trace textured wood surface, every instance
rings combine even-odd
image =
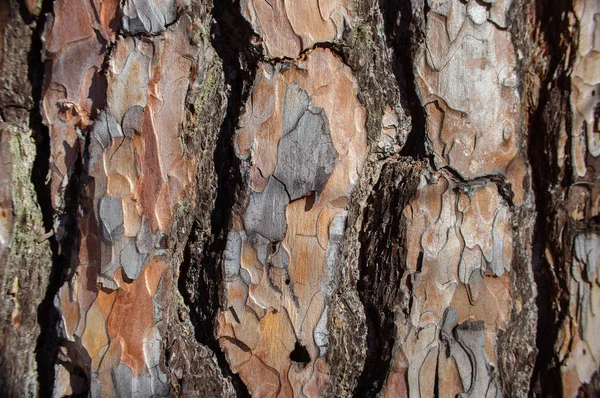
[[[319,43],[323,43],[341,39],[346,25],[351,24],[355,16],[352,7],[352,2],[347,0],[240,0],[240,7],[242,14],[252,25],[263,41],[266,54],[270,57],[279,58],[295,58],[302,52]]]
[[[61,9],[56,10],[57,16],[48,35],[46,51],[50,51],[64,70],[52,69],[45,94],[56,102],[46,100],[48,113],[57,112],[47,119],[55,143],[63,145],[76,137],[77,129],[84,129],[92,117],[84,167],[87,173],[79,225],[81,243],[73,278],[59,290],[58,299],[67,341],[80,342],[88,357],[92,395],[166,395],[169,390],[166,376],[160,367],[161,355],[160,341],[163,318],[159,286],[169,278],[165,256],[168,245],[168,232],[176,205],[185,196],[191,182],[195,161],[184,155],[178,137],[184,117],[184,102],[197,48],[189,43],[188,35],[193,21],[184,15],[158,39],[123,37],[116,39],[106,75],[106,98],[94,99],[111,105],[94,115],[92,105],[86,106],[86,94],[92,90],[93,78],[81,85],[69,84],[67,79],[99,70],[103,61],[100,53],[95,65],[78,65],[68,61],[70,43],[55,43],[60,31],[73,23]],[[73,383],[65,366],[59,369],[57,387],[66,387],[59,395],[77,392],[67,389]],[[89,46],[101,47],[86,20],[80,27],[81,31],[89,30]],[[66,99],[57,100],[53,96],[59,88],[66,88]],[[56,169],[68,170],[68,162],[60,164],[56,155]],[[64,352],[65,356],[74,361],[82,360]],[[55,179],[65,181],[62,172]],[[78,31],[71,26],[69,32]],[[72,150],[79,150],[74,143]]]
[[[0,292],[0,396],[212,397],[425,397],[597,396],[600,391],[600,271],[600,115],[600,6],[597,0],[217,0],[7,0],[0,3]]]
[[[485,3],[476,2],[441,1],[429,3],[424,45],[416,58],[415,73],[422,105],[427,113],[427,141],[431,146],[435,168],[458,173],[460,180],[444,172],[422,174],[417,194],[402,211],[406,220],[406,268],[403,275],[400,290],[411,297],[404,312],[396,315],[396,341],[383,394],[390,397],[406,394],[412,397],[443,396],[501,396],[501,388],[498,382],[497,343],[498,332],[506,330],[512,305],[510,274],[512,259],[512,209],[492,182],[469,182],[483,176],[500,175],[511,183],[511,203],[522,205],[525,168],[520,154],[517,130],[519,98],[515,51],[505,24],[507,8],[504,1]]]
[[[260,396],[294,396],[296,390],[308,396],[319,396],[327,384],[328,364],[326,358],[328,342],[327,309],[336,285],[336,262],[344,231],[347,214],[346,207],[366,154],[365,110],[356,99],[357,84],[349,68],[329,50],[317,49],[296,61],[273,66],[266,64],[260,66],[241,126],[234,138],[237,155],[241,158],[248,199],[244,211],[234,215],[224,255],[225,297],[224,310],[219,316],[219,340],[234,372],[239,373],[251,393]]]
[[[574,1],[574,14],[578,22],[579,34],[573,67],[570,96],[571,131],[562,131],[561,141],[566,141],[559,147],[558,162],[561,168],[565,168],[565,151],[570,150],[572,165],[573,181],[568,190],[566,206],[566,220],[561,220],[561,227],[569,230],[563,241],[565,255],[570,266],[567,287],[569,292],[568,315],[560,327],[559,338],[555,348],[562,363],[561,370],[564,396],[572,396],[576,394],[581,384],[590,382],[600,366],[600,345],[594,337],[600,329],[600,318],[597,314],[600,286],[597,269],[600,262],[600,236],[597,222],[586,228],[587,221],[596,218],[600,213],[600,181],[597,173],[600,151],[600,127],[599,122],[600,94],[600,5],[596,1]],[[549,261],[554,261],[552,254],[548,252]],[[566,147],[566,142],[570,142],[570,148]]]

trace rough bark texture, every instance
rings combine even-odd
[[[597,0],[6,0],[0,3],[0,322],[0,396],[256,396],[408,397],[597,396],[600,392],[600,271],[600,6]]]

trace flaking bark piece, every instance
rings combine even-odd
[[[563,337],[562,347],[557,344],[557,350],[564,358],[561,369],[564,396],[575,396],[580,386],[585,383],[589,383],[600,365],[600,342],[596,336],[600,327],[600,282],[598,272],[600,264],[600,235],[588,232],[576,234],[573,238],[572,254],[569,287],[572,293],[569,298],[569,312],[575,317],[569,322],[565,322],[562,327],[561,333]],[[564,354],[564,349],[570,344],[569,350]]]
[[[327,118],[322,109],[310,107],[300,117],[295,128],[285,135],[285,116],[284,120],[284,135],[279,142],[277,166],[273,174],[285,187],[292,201],[313,192],[320,193],[324,187],[330,175],[338,155],[332,143]]]
[[[154,34],[165,30],[166,26],[170,24],[175,20],[178,7],[190,1],[174,0],[124,0],[122,8],[123,17],[122,22],[122,30],[133,35],[144,33]]]
[[[112,244],[120,240],[123,236],[124,231],[123,220],[123,212],[121,200],[122,199],[105,196],[100,200],[98,212],[102,228],[102,236],[108,243]]]
[[[127,278],[130,280],[134,280],[138,278],[143,267],[148,263],[149,255],[138,251],[135,244],[133,240],[129,240],[129,241],[121,251],[119,257],[120,265],[125,273]]]
[[[460,394],[461,397],[487,397],[485,398],[499,397],[499,389],[494,378],[490,376],[488,361],[485,349],[485,329],[483,321],[465,322],[458,324],[458,316],[455,308],[451,306],[446,311],[441,332],[441,336],[456,364],[462,382],[462,386],[465,393]]]
[[[519,99],[515,52],[509,30],[503,29],[506,15],[510,1],[497,1],[490,6],[478,1],[443,0],[427,2],[431,7],[428,14],[424,49],[417,54],[415,65],[416,82],[427,114],[427,135],[433,149],[435,166],[439,168],[449,166],[467,180],[486,175],[507,175],[516,170],[509,170],[509,164],[520,157],[517,127]],[[521,185],[513,187],[516,191],[522,189]]]
[[[600,251],[600,239],[594,218],[600,214],[600,184],[598,178],[600,159],[600,53],[600,2],[593,0],[575,0],[571,3],[574,16],[570,26],[577,33],[570,48],[575,48],[570,75],[570,118],[564,117],[560,125],[557,149],[557,164],[560,169],[560,177],[570,172],[572,176],[569,187],[556,183],[549,191],[555,192],[551,198],[568,197],[565,209],[569,217],[557,217],[553,229],[553,240],[548,241],[546,255],[550,262],[564,259],[571,262],[566,283],[569,301],[568,309],[562,310],[565,314],[554,349],[560,359],[562,395],[566,397],[580,396],[582,384],[594,385],[593,379],[600,365],[600,341],[597,337],[600,326],[600,282],[598,271]],[[553,212],[559,214],[564,211],[560,199],[553,202]],[[562,253],[556,253],[557,246],[562,246]]]
[[[349,68],[328,49],[318,49],[306,54],[301,60],[284,64],[260,64],[246,110],[234,139],[236,155],[241,159],[248,197],[241,223],[233,223],[222,264],[225,276],[224,297],[225,305],[219,316],[218,339],[234,372],[239,373],[252,395],[289,397],[301,394],[318,397],[328,383],[328,366],[326,357],[328,341],[327,309],[336,285],[336,259],[342,239],[347,212],[345,208],[366,154],[365,111],[356,98],[357,85]]]
[[[276,58],[290,57],[295,58],[303,51],[317,43],[328,42],[341,39],[345,27],[354,23],[353,3],[349,0],[241,0],[240,7],[242,14],[252,25],[254,29],[261,37],[268,56]]]
[[[240,262],[242,246],[242,238],[241,233],[237,232],[231,232],[228,236],[225,250],[224,255],[224,268],[225,280],[229,281],[231,280],[240,274]]]
[[[436,350],[440,342],[446,342],[452,349],[454,361],[444,361],[440,366],[445,371],[461,376],[445,379],[444,387],[453,391],[467,391],[470,396],[485,396],[490,381],[478,380],[476,374],[485,370],[488,379],[496,378],[496,370],[489,368],[476,368],[471,346],[463,347],[456,338],[455,325],[472,322],[468,328],[483,329],[477,336],[477,346],[495,353],[499,331],[505,329],[509,318],[511,303],[509,271],[512,258],[512,232],[510,228],[510,209],[500,196],[495,184],[469,184],[457,183],[444,172],[432,174],[424,172],[415,196],[404,209],[407,226],[405,233],[407,241],[406,263],[408,267],[402,283],[402,290],[412,298],[406,303],[408,316],[399,310],[396,317],[397,333],[392,367],[407,368],[409,377],[406,383],[398,379],[400,371],[389,377],[384,392],[390,396],[401,393],[405,389],[418,396],[429,396],[435,384],[434,367],[423,353]],[[442,330],[434,335],[429,342],[423,342],[422,331],[440,326]],[[473,392],[473,385],[480,382],[486,385]],[[487,273],[487,268],[493,268],[498,275]],[[498,387],[492,383],[494,392]],[[496,361],[494,356],[489,361]],[[487,367],[487,356],[484,362]]]
[[[102,80],[97,74],[101,67],[107,46],[103,42],[113,37],[108,25],[111,18],[96,14],[92,2],[88,0],[64,0],[54,4],[53,13],[49,14],[43,37],[44,42],[43,55],[47,62],[40,108],[43,123],[49,128],[50,148],[50,191],[52,206],[55,212],[55,232],[60,240],[64,234],[62,217],[65,207],[65,188],[74,172],[80,152],[80,144],[77,132],[85,129],[98,110],[103,108],[105,103],[100,87]],[[109,12],[117,8],[114,0],[103,1],[102,9]]]
[[[588,167],[587,163],[594,158],[596,164],[600,155],[600,130],[598,112],[598,107],[600,103],[600,57],[600,41],[599,37],[600,23],[598,16],[600,12],[600,2],[592,0],[575,0],[573,8],[577,18],[579,31],[576,56],[574,61],[571,82],[571,91],[570,102],[572,115],[571,146],[571,155],[574,163],[573,174],[575,178],[586,177]]]
[[[297,83],[293,82],[287,86],[284,99],[283,131],[284,136],[294,130],[297,126],[299,121],[308,109],[310,105],[310,99],[308,94],[306,91],[299,87]]]
[[[248,235],[258,234],[273,242],[280,241],[284,238],[286,230],[286,224],[284,211],[289,201],[289,197],[283,184],[275,178],[270,178],[266,188],[263,192],[256,192],[252,193],[244,218],[244,225]]]
[[[102,67],[104,47],[81,50],[83,44],[97,43],[93,33],[76,42],[52,40],[47,44],[58,52],[46,51],[53,60],[52,68],[61,68],[47,75],[49,80],[44,96],[45,121],[49,124],[52,136],[51,152],[59,173],[69,169],[56,145],[58,139],[63,147],[69,146],[76,127],[83,133],[92,119],[89,144],[75,147],[83,152],[83,182],[78,219],[80,241],[78,245],[70,281],[60,288],[58,299],[65,345],[76,348],[65,353],[64,364],[59,366],[58,372],[62,380],[72,378],[71,369],[82,369],[88,382],[90,396],[169,396],[170,388],[163,364],[165,321],[170,319],[172,275],[166,256],[172,220],[178,206],[185,197],[189,200],[196,162],[194,155],[185,154],[179,134],[186,117],[186,97],[198,63],[199,49],[191,39],[193,19],[185,13],[160,36],[119,37],[114,44],[106,75],[107,88],[101,92],[108,104],[94,114],[87,102],[77,103],[91,92],[86,80]],[[77,2],[78,7],[71,10],[86,12],[73,21],[65,17],[64,5],[74,3],[66,1],[55,3],[57,17],[51,27],[60,33],[70,29],[69,25],[94,15],[85,11],[86,2]],[[60,56],[74,51],[80,59],[68,64],[71,59]],[[65,179],[53,177],[53,185],[63,185]],[[74,85],[79,73],[87,76]],[[75,25],[73,32],[88,32]]]
[[[144,108],[139,105],[134,105],[128,109],[123,117],[122,125],[123,129],[123,133],[129,138],[133,138],[136,133],[140,133],[142,129],[142,120]]]
[[[141,226],[136,238],[136,243],[137,249],[140,253],[149,254],[155,246],[157,238],[156,234],[152,234],[147,218],[144,216],[142,216]]]
[[[490,375],[487,356],[484,345],[485,341],[485,330],[483,321],[476,321],[474,322],[465,322],[457,326],[454,330],[454,334],[457,341],[468,356],[472,369],[472,379],[469,381],[463,379],[463,385],[470,384],[470,388],[460,397],[479,397],[494,398],[498,397],[498,388],[493,385],[496,381]],[[459,358],[455,357],[458,363]],[[464,362],[464,358],[460,362]]]

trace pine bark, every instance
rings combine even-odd
[[[600,272],[600,6],[596,0],[141,0],[6,0],[0,3],[0,390],[1,396],[256,396],[454,397],[593,396],[600,394]]]

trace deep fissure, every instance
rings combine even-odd
[[[551,142],[547,141],[549,131],[558,136],[558,125],[548,126],[545,117],[546,108],[557,98],[552,98],[552,85],[557,84],[565,94],[570,91],[567,77],[562,73],[556,73],[563,68],[565,50],[561,47],[570,45],[557,35],[569,30],[563,29],[568,22],[554,17],[542,0],[536,4],[537,21],[542,30],[541,39],[546,40],[549,51],[548,57],[551,65],[547,68],[545,77],[539,87],[539,94],[537,106],[531,110],[528,132],[528,148],[531,164],[533,187],[537,214],[535,223],[532,262],[534,277],[538,292],[536,303],[538,310],[538,320],[536,338],[538,353],[532,375],[530,390],[533,394],[552,395],[563,389],[560,374],[560,363],[554,353],[554,345],[558,338],[559,327],[565,317],[568,306],[567,286],[560,282],[567,280],[566,270],[552,269],[545,257],[546,247],[553,253],[555,266],[564,263],[560,247],[555,247],[549,237],[552,227],[549,220],[554,218],[555,214],[552,208],[552,196],[548,191],[548,187],[553,185],[552,179],[560,176],[557,170],[551,173],[546,172],[549,166],[553,167],[557,162],[548,162],[548,155],[555,152]],[[560,99],[562,109],[567,109],[568,93]],[[565,16],[572,11],[567,8],[555,15]],[[558,309],[553,307],[553,296],[561,303]],[[567,6],[563,2],[552,7]],[[537,391],[536,383],[542,390]],[[555,285],[554,281],[559,281],[559,286]]]
[[[32,95],[34,107],[30,112],[30,124],[36,148],[36,154],[33,166],[31,180],[37,196],[37,201],[41,209],[43,222],[46,233],[53,231],[53,224],[54,214],[51,202],[50,187],[46,181],[50,166],[50,136],[49,129],[43,124],[40,109],[44,79],[45,65],[42,61],[43,42],[42,37],[46,22],[46,15],[52,13],[53,2],[49,0],[44,0],[32,36],[31,47],[28,56],[28,76],[32,85]],[[40,326],[40,334],[37,339],[36,348],[36,360],[38,368],[38,379],[40,396],[48,397],[52,396],[55,376],[54,364],[56,363],[59,342],[58,327],[60,315],[54,304],[55,297],[64,280],[65,274],[69,266],[69,252],[76,242],[76,238],[73,233],[69,233],[60,243],[55,235],[51,234],[48,238],[52,254],[52,266],[45,296],[38,308],[38,322]],[[66,190],[66,197],[69,198],[65,211],[66,218],[65,229],[68,233],[69,226],[73,225],[78,201],[77,197],[78,193],[76,187],[73,183],[78,180],[78,174],[81,170],[82,165],[79,157],[74,175]],[[28,12],[22,9],[22,14]]]
[[[223,63],[225,83],[228,87],[226,113],[218,135],[213,159],[217,178],[217,189],[215,203],[211,218],[211,239],[200,245],[195,239],[197,224],[194,225],[184,253],[184,261],[178,285],[181,293],[190,310],[190,317],[195,328],[196,339],[214,352],[219,366],[224,376],[230,377],[237,396],[244,397],[249,395],[247,388],[238,375],[232,372],[215,336],[215,323],[216,317],[221,308],[220,290],[223,277],[221,266],[222,254],[225,249],[231,213],[241,185],[240,163],[235,154],[232,141],[244,104],[249,95],[258,61],[258,52],[250,43],[252,30],[248,22],[243,19],[238,5],[214,0],[212,13],[215,21],[211,28],[211,43]],[[189,278],[193,273],[195,278]],[[191,252],[196,248],[196,253]]]

